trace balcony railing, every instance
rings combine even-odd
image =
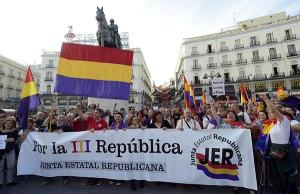
[[[16,91],[21,91],[21,88],[16,88]]]
[[[22,79],[22,77],[17,77],[17,79],[21,81]]]
[[[236,44],[238,45],[234,45],[234,49],[240,49],[244,48],[244,44]]]
[[[15,78],[15,75],[11,74],[8,74],[9,77],[14,78]]]
[[[296,39],[296,34],[291,34],[289,35],[285,35],[284,40],[284,41]]]
[[[211,53],[215,53],[215,50],[213,49],[208,50],[206,52],[207,54]]]
[[[47,63],[46,68],[54,68],[54,65],[52,64],[48,64]]]
[[[259,46],[260,45],[260,41],[256,41],[254,42],[250,42],[250,47]]]
[[[229,83],[234,82],[234,81],[233,77],[229,78],[226,78],[224,79],[225,83]]]
[[[3,75],[5,75],[5,71],[4,70],[0,70],[0,74]]]
[[[45,81],[53,81],[53,78],[51,77],[47,77],[46,76]]]
[[[0,87],[2,88],[3,87],[3,83],[0,83]]]
[[[283,72],[276,72],[278,73],[273,73],[271,74],[271,78],[280,77],[285,77],[285,73]]]
[[[207,68],[217,68],[217,63],[208,63],[207,66]]]
[[[267,79],[267,75],[265,74],[262,74],[258,75],[254,75],[253,79],[256,80],[262,80]]]
[[[191,69],[196,70],[200,70],[202,68],[199,66],[193,66],[193,68]]]
[[[226,67],[231,66],[231,61],[225,61],[221,62],[221,67]]]
[[[199,51],[192,51],[191,54],[191,56],[199,55]]]
[[[266,44],[276,43],[277,42],[277,38],[271,38],[273,39],[268,39],[266,40]]]
[[[67,102],[65,101],[60,101],[59,99],[58,104],[59,105],[67,105]]]
[[[268,56],[268,60],[280,59],[281,58],[281,54],[273,54]]]
[[[238,81],[249,80],[250,80],[250,77],[248,76],[239,76],[238,79]]]
[[[300,70],[296,70],[298,71],[290,71],[290,76],[300,76]]]
[[[220,52],[228,51],[229,49],[229,47],[227,46],[222,47],[220,48]]]
[[[287,57],[291,57],[298,56],[300,55],[300,51],[292,51],[294,52],[289,52],[287,53]]]
[[[257,58],[252,58],[252,62],[254,63],[263,62],[264,60],[264,58],[262,57],[255,57]]]
[[[201,84],[200,80],[196,81],[198,82],[194,81],[192,83],[193,86],[197,85],[201,85]]]
[[[13,89],[13,86],[9,85],[7,85],[7,89]]]
[[[247,59],[237,59],[236,62],[237,65],[244,64],[248,63],[247,62]]]

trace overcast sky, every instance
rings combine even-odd
[[[131,47],[137,47],[141,48],[145,58],[153,80],[158,84],[168,81],[170,77],[174,77],[175,67],[182,39],[187,37],[203,35],[209,33],[217,32],[222,28],[234,25],[234,11],[236,20],[239,21],[255,17],[282,11],[286,11],[290,15],[300,14],[300,0],[254,0],[250,1],[236,0],[2,0],[0,3],[0,54],[24,64],[40,63],[42,50],[59,51],[62,41],[65,41],[64,36],[68,31],[68,26],[72,25],[75,33],[96,33],[97,27],[97,23],[95,19],[96,9],[97,6],[103,6],[107,19],[114,18],[119,27],[119,32],[129,32],[130,43]]]

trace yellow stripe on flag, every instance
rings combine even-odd
[[[59,65],[58,74],[68,77],[77,78],[97,80],[112,81],[117,81],[131,83],[131,81],[132,67],[127,65],[97,62],[85,61],[72,60],[61,58],[59,60]]]
[[[21,95],[21,99],[25,98],[29,96],[32,96],[37,94],[37,90],[35,86],[35,83],[33,82],[26,82],[28,83],[24,83],[23,89]]]

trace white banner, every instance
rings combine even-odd
[[[227,185],[247,188],[256,190],[257,188],[252,147],[250,130],[244,129],[209,130],[193,131],[181,131],[174,129],[163,130],[161,129],[129,129],[125,131],[120,130],[118,131],[111,130],[96,132],[73,132],[57,134],[58,133],[45,133],[31,132],[21,146],[18,163],[18,175],[26,175],[31,174],[48,177],[61,176],[95,177],[122,180],[129,180],[134,179],[138,180],[157,181],[179,183],[213,185]]]
[[[213,79],[212,82],[212,93],[213,93],[212,95],[220,96],[221,95],[225,95],[225,91],[224,80],[222,79]]]

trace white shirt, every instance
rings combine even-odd
[[[188,121],[184,119],[180,119],[177,123],[176,129],[182,129],[180,128],[187,129],[191,129],[191,131],[193,127],[194,129],[194,127],[198,129],[201,129],[200,124],[196,121],[193,119],[191,119]],[[187,122],[188,124],[188,125],[186,124]]]
[[[208,118],[206,117],[204,117],[203,122],[203,126],[205,130],[208,126],[210,122]]]
[[[295,138],[296,138],[300,146],[299,132],[298,131],[294,131]],[[292,120],[291,123],[291,125],[292,127],[296,125],[300,124],[300,122],[296,120]],[[297,152],[300,152],[300,148],[299,149],[298,147]]]
[[[248,114],[246,113],[248,112],[241,112],[237,114],[239,115],[237,116],[242,116],[243,114],[245,122],[245,123],[249,124],[253,123],[252,122]]]
[[[287,144],[289,143],[290,135],[290,131],[291,123],[284,115],[284,118],[280,123],[277,119],[277,122],[273,127],[270,133],[270,136],[272,143],[279,144]]]

